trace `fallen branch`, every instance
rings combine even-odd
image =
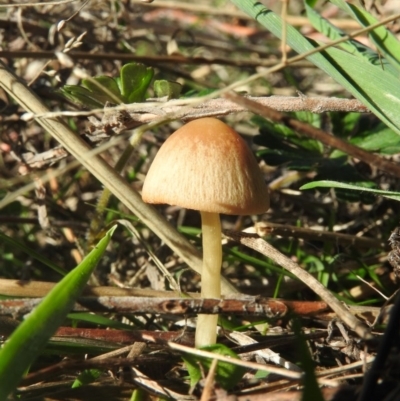
[[[98,297],[80,297],[73,307],[71,312],[103,312],[123,314],[123,313],[150,314],[193,315],[200,313],[207,314],[230,314],[250,316],[260,316],[268,318],[276,318],[285,316],[288,311],[307,316],[322,312],[327,311],[327,304],[323,302],[289,301],[249,296],[223,299],[157,298],[122,296],[102,296]],[[20,316],[31,312],[41,302],[42,298],[9,299],[0,300],[0,312],[5,315]]]
[[[366,325],[359,320],[326,288],[315,278],[296,263],[284,255],[256,234],[249,234],[241,232],[229,231],[225,231],[224,234],[229,239],[240,243],[260,253],[269,258],[296,276],[325,301],[329,306],[346,325],[364,339],[371,339],[372,337],[370,330]]]
[[[340,245],[357,247],[358,248],[367,248],[367,249],[384,247],[387,245],[374,238],[362,237],[358,237],[354,235],[340,233],[331,231],[311,229],[307,228],[269,222],[256,222],[253,227],[246,229],[246,232],[251,233],[256,233],[261,237],[273,235],[275,236],[279,235],[285,237],[301,238],[301,239],[326,242],[331,242]]]

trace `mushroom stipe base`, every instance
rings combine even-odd
[[[201,296],[204,298],[215,298],[219,299],[221,296],[221,269],[222,261],[221,228],[220,217],[218,213],[201,212],[202,230],[203,258],[203,264],[201,282]],[[216,338],[218,315],[202,315],[198,315],[195,338],[195,347],[200,347],[216,343]]]

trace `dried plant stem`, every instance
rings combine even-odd
[[[77,303],[72,307],[71,312],[109,312],[121,314],[128,313],[180,315],[191,315],[202,312],[206,316],[213,316],[218,317],[218,313],[227,315],[232,314],[250,316],[261,316],[265,318],[275,318],[284,316],[289,310],[304,315],[316,314],[318,312],[326,312],[328,309],[326,304],[322,302],[314,302],[288,301],[278,301],[270,298],[260,299],[250,296],[243,299],[209,299],[199,298],[195,299],[185,298],[176,298],[176,293],[174,298],[115,296],[88,296],[80,297]],[[22,316],[31,312],[44,298],[20,298],[18,299],[0,300],[0,306],[3,315]],[[2,323],[0,319],[0,335],[2,332]],[[216,327],[214,327],[214,344],[215,340]],[[199,327],[204,330],[204,326]]]
[[[278,236],[298,238],[309,240],[314,240],[333,243],[347,246],[350,245],[354,247],[367,249],[384,247],[387,246],[383,242],[373,238],[363,237],[358,237],[354,235],[345,234],[331,231],[311,229],[309,228],[293,226],[288,224],[281,224],[269,222],[256,222],[253,228],[246,229],[246,232],[251,233],[257,233],[260,237],[269,236]]]
[[[292,371],[282,368],[271,365],[267,365],[244,361],[240,359],[231,358],[223,355],[202,350],[194,349],[189,347],[174,343],[169,343],[169,347],[176,350],[198,356],[208,358],[230,363],[234,365],[243,366],[251,369],[267,371],[268,373],[272,373],[276,374],[281,375],[288,378],[295,379],[299,379],[303,376],[301,372],[296,372]]]
[[[246,107],[226,98],[213,98],[200,103],[195,99],[183,99],[164,101],[153,99],[148,100],[147,102],[122,105],[107,108],[104,120],[111,120],[121,112],[128,112],[131,121],[125,122],[125,128],[128,129],[136,125],[135,122],[142,124],[150,122],[172,112],[176,118],[184,120],[206,117],[217,117],[241,112],[248,111]],[[302,96],[293,97],[283,96],[263,96],[259,97],[249,96],[245,96],[245,98],[279,111],[286,112],[308,111],[315,113],[322,113],[332,111],[369,113],[368,108],[359,101],[355,99],[347,99],[331,97],[323,97],[319,98]],[[96,115],[105,111],[104,108],[87,111],[64,111],[54,112],[38,115],[35,117],[58,117],[62,116],[77,117]]]
[[[114,61],[119,60],[123,62],[137,62],[156,67],[167,64],[178,65],[176,64],[193,65],[206,65],[215,64],[239,67],[270,67],[276,65],[276,60],[251,60],[247,59],[237,60],[219,57],[212,58],[204,57],[186,57],[182,55],[139,56],[129,53],[91,53],[73,50],[67,54],[73,60],[95,60],[102,61],[107,60]],[[16,50],[14,51],[0,50],[0,58],[10,58],[14,59],[19,58],[53,59],[57,56],[54,51],[44,51]],[[296,67],[316,68],[310,62],[306,61],[295,63]]]
[[[325,301],[329,306],[348,327],[359,335],[362,339],[368,339],[372,338],[369,328],[350,313],[336,297],[315,278],[296,263],[284,255],[264,240],[257,235],[231,231],[226,231],[225,235],[229,238],[259,252],[272,260],[296,276]]]

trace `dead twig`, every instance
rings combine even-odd
[[[301,238],[301,239],[327,242],[331,242],[340,245],[348,246],[350,245],[359,248],[376,248],[385,247],[385,244],[376,239],[340,233],[335,232],[311,229],[307,228],[269,222],[256,222],[253,228],[246,229],[246,232],[251,233],[255,233],[262,237],[272,235],[279,235],[285,237]]]
[[[271,67],[276,64],[276,60],[258,60],[254,61],[245,59],[241,60],[234,60],[227,58],[214,57],[210,58],[206,57],[187,57],[180,55],[140,56],[127,53],[104,53],[100,52],[94,53],[75,51],[67,53],[72,60],[93,60],[102,61],[107,60],[114,61],[119,60],[125,62],[136,62],[157,67],[164,64],[201,65],[205,64],[207,65],[214,64],[241,67]],[[11,51],[3,50],[0,53],[0,58],[11,59],[23,58],[46,59],[56,59],[58,55],[53,51],[44,51],[40,50],[36,51],[22,50]],[[297,67],[302,67],[315,68],[312,64],[306,61],[292,64]]]
[[[287,311],[286,306],[282,302],[271,300],[265,300],[259,303],[255,297],[250,297],[250,300],[243,300],[227,299],[223,300],[215,299],[146,298],[140,297],[112,297],[81,297],[73,307],[71,312],[101,312],[124,313],[141,313],[183,315],[189,315],[201,313],[212,314],[242,314],[247,315],[262,316],[271,318],[285,315]],[[3,314],[15,316],[27,314],[40,304],[43,298],[31,298],[25,299],[0,300],[0,309]]]
[[[325,288],[321,283],[296,263],[284,255],[264,240],[257,235],[240,232],[230,231],[225,231],[224,234],[229,239],[240,243],[260,253],[269,258],[296,276],[325,301],[329,306],[348,327],[359,335],[362,339],[371,339],[372,336],[368,327],[349,312],[338,299],[333,296],[330,291]]]
[[[328,307],[326,303],[322,302],[288,301],[248,296],[236,298],[214,299],[199,298],[195,299],[185,298],[157,298],[122,296],[107,296],[93,297],[80,297],[72,309],[73,312],[99,312],[155,314],[186,315],[192,315],[201,313],[208,314],[230,314],[250,316],[260,316],[268,318],[276,318],[285,316],[289,310],[300,315],[308,316],[327,311]],[[30,313],[43,299],[41,298],[20,298],[0,300],[0,309],[2,314],[16,316]],[[0,323],[0,334],[1,332],[1,321]]]
[[[129,129],[140,124],[152,122],[153,120],[169,113],[173,113],[174,117],[184,120],[206,117],[215,117],[227,115],[245,111],[249,111],[247,106],[238,103],[225,98],[214,98],[201,103],[192,99],[181,99],[165,101],[161,99],[150,99],[146,102],[115,106],[104,109],[98,109],[86,111],[62,111],[37,114],[31,117],[45,117],[50,118],[64,116],[81,117],[93,115],[101,113],[105,113],[101,125],[113,127],[119,125],[125,129]],[[276,110],[287,112],[308,111],[315,113],[320,113],[333,111],[368,113],[369,111],[361,102],[355,99],[345,99],[332,97],[326,98],[293,97],[279,96],[267,96],[263,97],[245,96],[245,98]]]

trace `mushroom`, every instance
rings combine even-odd
[[[220,120],[213,118],[201,118],[190,122],[180,128],[169,137],[160,148],[146,176],[141,196],[145,202],[155,204],[168,204],[201,211],[203,258],[201,280],[201,297],[206,298],[221,298],[221,275],[222,255],[220,214],[241,215],[261,214],[269,209],[269,199],[267,187],[255,158],[243,139],[232,129]],[[196,327],[195,344],[198,347],[215,344],[216,339],[218,315],[209,315],[199,314]]]

